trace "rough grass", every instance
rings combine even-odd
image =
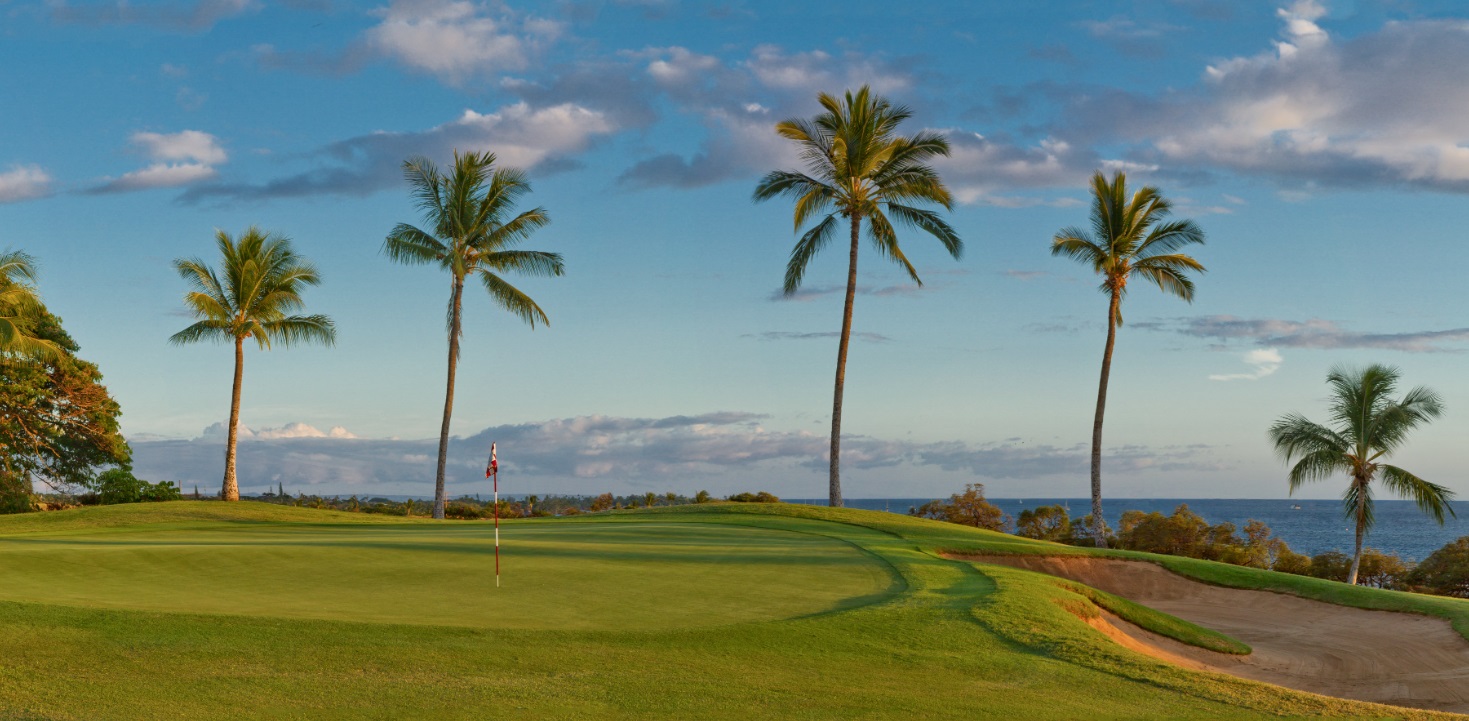
[[[56,602],[20,597],[0,602],[0,718],[55,719],[741,719],[1109,719],[1142,718],[1197,719],[1289,717],[1438,718],[1435,714],[1320,697],[1227,677],[1175,668],[1112,644],[1062,605],[1093,604],[1090,597],[1029,572],[946,560],[939,549],[992,553],[1009,542],[996,534],[873,512],[780,505],[759,507],[719,505],[521,523],[505,527],[507,584],[526,584],[553,560],[583,574],[588,597],[543,600],[542,614],[563,620],[540,627],[461,622],[433,625],[280,616],[265,608],[209,614],[127,608],[124,598]],[[341,595],[363,591],[312,580],[346,563],[355,575],[379,562],[400,569],[441,564],[446,542],[489,574],[485,524],[421,522],[246,504],[179,503],[0,519],[0,560],[27,543],[134,544],[110,557],[137,570],[170,564],[175,554],[199,553],[186,567],[198,569],[267,547],[282,572],[254,578],[262,593],[327,604],[333,617],[351,617]],[[785,584],[818,585],[832,571],[879,569],[880,591],[856,583],[822,601],[822,607],[738,619],[739,608],[716,602],[742,584],[714,585],[720,574],[766,573],[774,554],[799,573]],[[717,573],[668,584],[642,608],[622,599],[590,625],[574,626],[579,607],[600,593],[616,599],[629,574],[598,575],[596,567],[624,553],[651,575],[662,566],[692,568],[679,554],[707,555],[711,539],[728,558]],[[507,589],[456,590],[473,571],[370,575],[361,585],[411,589],[422,598],[460,593],[455,601],[487,613]],[[532,530],[555,534],[557,545],[595,536],[595,552],[528,554]],[[659,625],[660,609],[698,607],[712,621],[701,625]],[[354,538],[372,540],[323,557],[322,544],[350,544]],[[63,568],[32,566],[22,572],[33,581]],[[233,571],[251,579],[251,563]]]

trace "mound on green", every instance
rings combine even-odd
[[[1011,569],[988,570],[938,555],[943,548],[1009,548],[1009,537],[889,514],[777,504],[699,506],[506,524],[504,588],[493,589],[491,536],[487,524],[426,522],[253,505],[185,502],[0,518],[0,718],[55,719],[447,719],[492,718],[571,719],[1256,718],[1286,716],[1437,718],[1432,713],[1316,696],[1216,674],[1188,671],[1124,649],[1077,618],[1091,597],[1037,574]]]

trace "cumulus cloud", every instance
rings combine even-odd
[[[1244,319],[1226,315],[1213,315],[1133,324],[1137,327],[1223,341],[1246,340],[1264,348],[1282,347],[1323,349],[1372,348],[1415,353],[1434,352],[1463,352],[1451,345],[1469,342],[1469,328],[1391,333],[1372,333],[1346,330],[1334,321],[1315,319],[1300,321],[1281,319]]]
[[[554,482],[570,492],[600,491],[611,485],[633,487],[705,481],[712,477],[747,479],[751,473],[818,472],[825,469],[830,437],[812,432],[771,430],[762,426],[765,416],[746,412],[722,412],[688,416],[633,418],[595,415],[488,428],[470,437],[451,439],[448,470],[451,486],[483,481],[484,456],[492,440],[499,444],[501,465],[507,476],[525,478],[541,487]],[[258,432],[239,445],[239,471],[242,487],[263,489],[283,482],[288,488],[310,487],[315,493],[420,492],[433,480],[437,439],[403,440],[327,438],[296,432],[263,438]],[[1017,438],[997,443],[919,442],[848,435],[843,444],[843,464],[851,469],[927,468],[993,479],[1030,479],[1054,476],[1083,476],[1088,462],[1088,446],[1030,445]],[[180,480],[187,484],[216,482],[222,465],[222,438],[216,432],[193,440],[135,441],[134,468],[141,477]],[[1122,472],[1220,469],[1206,446],[1157,448],[1130,446],[1109,450],[1107,466]]]
[[[214,166],[227,162],[228,156],[216,136],[201,131],[185,130],[177,133],[165,134],[149,132],[134,133],[129,141],[154,162],[146,167],[107,181],[87,191],[93,193],[112,193],[184,186],[217,178],[218,173]]]
[[[1469,113],[1469,91],[1457,70],[1469,63],[1469,22],[1447,19],[1394,22],[1351,39],[1338,39],[1322,25],[1329,19],[1323,4],[1301,0],[1280,9],[1281,32],[1268,51],[1221,60],[1205,68],[1199,85],[1153,96],[1106,89],[1092,91],[1074,90],[1054,131],[1077,142],[1133,143],[1133,154],[1174,174],[1209,173],[1221,170],[1271,178],[1287,186],[1330,187],[1405,185],[1455,192],[1469,192],[1469,130],[1461,120]]]
[[[596,139],[617,129],[615,123],[604,114],[572,103],[540,108],[521,101],[486,114],[466,109],[459,118],[427,130],[415,132],[377,132],[333,143],[309,154],[318,167],[258,184],[224,183],[195,186],[179,197],[186,204],[210,199],[249,200],[316,195],[364,195],[402,185],[401,163],[407,158],[420,155],[442,162],[454,151],[495,151],[500,166],[536,170],[543,174],[573,166],[572,156],[587,149]]]
[[[45,197],[51,194],[52,177],[38,165],[13,165],[7,170],[0,173],[0,204],[17,202]]]
[[[1218,381],[1247,380],[1257,380],[1275,373],[1283,363],[1283,359],[1279,352],[1273,348],[1251,350],[1244,355],[1243,361],[1254,369],[1250,372],[1230,374],[1211,374],[1208,379]]]
[[[237,430],[238,439],[262,440],[298,438],[354,439],[358,437],[342,426],[335,426],[324,432],[310,425],[299,422],[293,422],[277,428],[266,427],[254,430],[242,424]],[[222,421],[206,427],[195,440],[214,441],[225,441],[227,437],[227,427]]]
[[[263,4],[257,0],[198,0],[194,2],[162,2],[136,3],[119,0],[103,2],[72,4],[63,0],[46,0],[52,20],[57,23],[93,26],[112,25],[147,25],[163,29],[188,32],[201,32],[209,29],[221,21],[259,10]]]
[[[881,57],[852,52],[838,56],[823,51],[791,52],[770,44],[755,47],[746,59],[728,63],[678,47],[647,49],[627,56],[645,63],[645,74],[684,111],[698,115],[708,130],[700,149],[692,154],[664,153],[637,162],[618,179],[635,187],[699,187],[782,168],[799,168],[800,159],[795,147],[774,133],[774,124],[783,118],[812,114],[817,93],[867,84],[880,93],[890,94],[912,88],[916,81],[910,71]]]
[[[489,8],[473,2],[436,0],[395,0],[388,7],[375,11],[381,22],[366,32],[365,43],[382,54],[397,60],[410,68],[432,74],[452,84],[459,84],[473,77],[495,72],[517,71],[525,68],[539,48],[555,40],[561,31],[561,25],[555,21],[531,17],[518,19],[507,13],[491,14]]]

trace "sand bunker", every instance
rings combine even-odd
[[[1434,710],[1469,713],[1469,642],[1452,629],[1447,620],[1413,614],[1355,609],[1279,593],[1223,588],[1189,580],[1152,563],[1079,557],[969,556],[955,558],[1017,567],[1070,579],[1229,635],[1252,646],[1250,656],[1233,656],[1200,649],[1154,634],[1106,613],[1091,624],[1123,645],[1189,668],[1206,669],[1325,695]]]

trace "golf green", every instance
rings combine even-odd
[[[22,537],[0,537],[0,599],[98,608],[499,628],[582,630],[602,628],[668,629],[787,618],[850,607],[879,597],[895,582],[888,567],[851,544],[825,536],[756,527],[658,523],[571,524],[535,521],[506,523],[502,530],[502,586],[494,585],[493,529],[486,523],[344,525],[203,525],[157,528],[100,528]]]

